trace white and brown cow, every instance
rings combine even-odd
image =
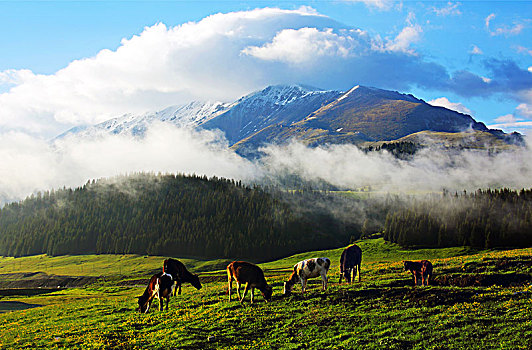
[[[326,291],[327,285],[327,273],[330,266],[330,258],[312,258],[302,261],[298,262],[294,267],[293,273],[288,281],[284,283],[284,288],[283,293],[286,295],[290,294],[294,285],[299,282],[301,283],[302,287],[302,292],[305,292],[307,283],[307,279],[311,278],[315,278],[321,276],[322,280],[322,290]]]
[[[174,286],[174,281],[171,275],[161,272],[152,276],[142,296],[138,296],[139,311],[142,313],[147,313],[149,309],[154,298],[157,298],[159,302],[159,308],[161,312],[163,309],[163,304],[161,299],[164,298],[166,299],[166,310],[168,310],[169,299],[172,293],[172,290]]]

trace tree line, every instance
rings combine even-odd
[[[0,255],[11,256],[22,256],[46,253],[50,255],[123,253],[214,258],[247,258],[256,261],[271,259],[303,251],[335,247],[347,244],[354,232],[360,232],[360,228],[337,220],[327,211],[316,212],[308,200],[308,194],[297,191],[277,191],[244,185],[240,182],[215,177],[174,175],[135,174],[131,176],[88,182],[83,186],[75,189],[65,188],[33,195],[20,202],[8,204],[0,210]],[[325,204],[331,195],[316,193]]]
[[[471,193],[450,193],[446,191],[441,195],[407,197],[394,195],[378,196],[348,196],[324,189],[315,190],[310,186],[302,186],[297,190],[289,190],[285,188],[250,186],[237,181],[214,177],[175,175],[158,175],[141,173],[109,179],[93,180],[76,189],[66,188],[39,193],[19,202],[7,204],[0,211],[0,254],[5,256],[85,254],[141,254],[209,258],[241,258],[256,261],[269,260],[305,251],[327,249],[344,246],[362,237],[381,232],[386,240],[408,247],[435,247],[468,246],[482,248],[532,246],[532,190],[481,190]]]
[[[438,247],[467,246],[479,248],[512,247],[532,247],[532,189],[523,189],[519,191],[507,189],[487,189],[469,193],[465,192],[451,194],[445,191],[442,196],[435,196],[418,200],[412,199],[404,206],[398,207],[387,214],[383,232],[385,239],[403,246],[416,247]]]

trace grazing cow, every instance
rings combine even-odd
[[[421,277],[422,281],[421,285],[429,285],[429,279],[433,272],[433,267],[431,262],[427,260],[420,261],[404,261],[404,271],[409,271],[413,274],[414,278],[414,285],[417,285],[418,278]]]
[[[340,260],[340,277],[339,284],[342,280],[343,275],[348,283],[352,283],[355,279],[354,271],[355,269],[358,276],[358,282],[360,282],[360,269],[362,257],[362,250],[358,246],[354,244],[343,251]]]
[[[298,282],[301,282],[302,288],[302,292],[304,293],[306,289],[307,279],[316,277],[321,276],[322,280],[322,290],[326,291],[327,285],[327,277],[326,275],[330,266],[330,260],[327,258],[313,258],[298,262],[295,266],[294,264],[294,270],[289,280],[284,283],[284,288],[283,293],[286,295],[290,294],[294,285]]]
[[[272,294],[272,287],[267,284],[262,269],[256,265],[248,262],[240,261],[232,261],[227,267],[229,300],[231,300],[232,281],[236,279],[237,287],[237,294],[240,301],[242,303],[249,288],[251,288],[251,303],[253,303],[254,295],[254,289],[256,288],[260,290],[265,300],[270,302]],[[246,283],[242,298],[240,295],[240,285]]]
[[[186,268],[184,264],[178,260],[169,258],[169,259],[164,260],[163,266],[163,272],[171,275],[175,282],[177,287],[174,291],[174,297],[177,292],[180,296],[181,292],[181,287],[182,283],[187,282],[194,286],[198,290],[202,288],[200,281],[198,276],[189,272]]]
[[[166,309],[168,312],[168,307],[169,299],[172,293],[172,290],[174,285],[174,281],[171,275],[164,273],[159,273],[152,276],[145,291],[143,295],[138,297],[139,311],[142,313],[147,313],[154,298],[158,298],[160,311],[164,310],[163,309],[163,303],[160,298],[166,298]]]

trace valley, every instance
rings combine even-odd
[[[74,288],[43,289],[35,293],[25,290],[9,295],[0,290],[0,306],[9,303],[16,310],[0,314],[0,348],[122,348],[131,349],[144,348],[213,349],[218,348],[251,349],[266,348],[307,349],[332,348],[395,349],[528,348],[531,335],[532,314],[530,248],[513,250],[476,250],[458,247],[454,248],[409,250],[376,238],[356,242],[363,249],[362,280],[351,285],[338,283],[338,260],[342,249],[308,252],[260,264],[274,290],[273,301],[266,304],[259,294],[254,305],[249,305],[249,292],[246,303],[227,301],[225,265],[227,261],[181,260],[194,272],[199,274],[203,287],[199,292],[188,284],[184,285],[182,295],[171,298],[169,311],[156,312],[157,301],[147,315],[136,312],[136,296],[142,293],[150,275],[161,268],[164,257],[123,256],[117,255],[54,257],[41,256],[17,258],[0,258],[0,273],[26,273],[40,260],[39,270],[49,274],[60,273],[81,274],[80,266],[85,266],[90,275],[99,275],[98,281]],[[310,280],[308,293],[303,297],[298,286],[289,298],[282,295],[282,285],[295,261],[314,256],[328,256],[332,262],[329,287],[326,292],[319,291],[320,281]],[[402,260],[430,259],[435,267],[434,281],[430,287],[413,287],[410,275],[402,271]]]

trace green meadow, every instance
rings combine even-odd
[[[529,349],[532,342],[532,249],[476,251],[466,248],[407,250],[378,238],[356,242],[363,249],[362,282],[339,284],[339,257],[343,248],[303,253],[275,261],[260,264],[274,290],[272,303],[265,303],[257,290],[254,305],[249,304],[249,293],[243,305],[234,299],[230,302],[226,293],[225,260],[211,260],[181,259],[190,270],[200,275],[204,287],[199,291],[186,283],[181,295],[171,298],[169,311],[158,311],[156,300],[147,315],[136,312],[136,297],[142,293],[151,274],[160,270],[165,257],[122,255],[100,255],[49,257],[44,255],[18,258],[0,258],[0,330],[0,349],[28,348],[131,349],[354,349]],[[321,281],[311,280],[307,294],[302,296],[299,285],[290,297],[282,296],[282,286],[294,264],[303,258],[327,256],[334,262],[329,274],[329,287],[325,293],[320,290]],[[435,268],[434,284],[428,287],[414,286],[410,275],[402,270],[402,260],[430,259]],[[95,276],[91,283],[72,288],[24,287],[37,273],[44,279],[51,276]],[[4,288],[1,284],[17,279],[19,288]]]

